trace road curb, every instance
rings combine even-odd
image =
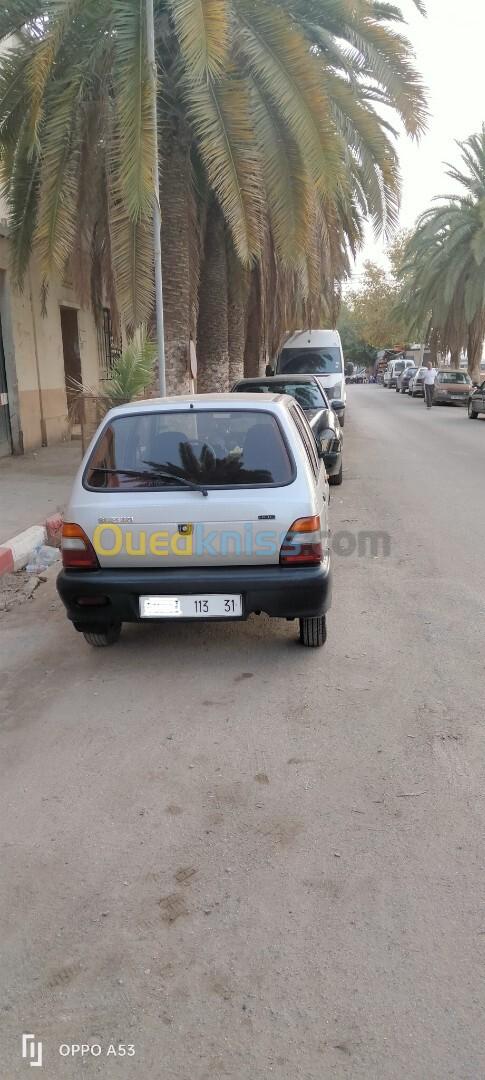
[[[29,562],[36,548],[46,543],[47,537],[47,527],[38,525],[30,527],[4,543],[0,548],[0,577],[6,573],[17,571],[25,568]]]

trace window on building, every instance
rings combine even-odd
[[[121,348],[115,344],[111,314],[109,308],[103,308],[98,325],[98,342],[99,360],[100,380],[109,380],[112,376],[113,367],[121,355]]]

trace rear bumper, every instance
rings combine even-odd
[[[435,391],[434,398],[434,404],[445,404],[459,406],[468,406],[469,396],[464,395],[460,397],[453,397],[446,395],[436,394]]]
[[[66,608],[68,617],[79,630],[95,629],[115,622],[139,622],[139,596],[152,595],[180,596],[195,594],[241,594],[243,598],[243,620],[253,613],[263,612],[272,617],[287,619],[318,616],[330,609],[332,585],[330,569],[321,565],[316,567],[249,567],[152,570],[101,570],[87,572],[61,571],[57,580],[58,592]],[[86,598],[103,600],[102,606],[82,606],[78,601]]]

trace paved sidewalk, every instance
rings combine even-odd
[[[81,441],[70,441],[23,455],[0,459],[0,545],[31,526],[43,523],[51,515],[64,510],[74,475],[81,461]]]

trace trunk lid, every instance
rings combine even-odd
[[[262,565],[278,564],[281,546],[289,527],[300,514],[301,505],[289,486],[285,489],[210,491],[208,498],[191,491],[157,493],[157,497],[144,493],[116,495],[116,505],[109,514],[105,514],[106,502],[99,506],[100,515],[93,515],[86,530],[95,548],[101,566],[116,568],[157,568]]]

